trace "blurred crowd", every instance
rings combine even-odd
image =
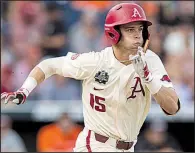
[[[158,118],[157,120],[157,118],[146,124],[146,127],[144,131],[139,135],[137,143],[135,146],[135,152],[182,152],[183,150],[180,143],[178,141],[169,131],[168,133],[168,125],[165,120]]]
[[[70,51],[80,53],[92,51],[100,51],[109,45],[106,40],[104,34],[104,22],[106,14],[112,6],[123,1],[34,1],[3,1],[1,17],[1,72],[1,92],[17,90],[22,84],[34,66],[44,59],[53,57],[64,56]],[[143,7],[149,20],[153,23],[149,30],[151,35],[150,40],[150,49],[159,55],[165,66],[179,96],[182,103],[191,105],[194,98],[194,22],[194,1],[135,1]],[[48,79],[35,89],[29,97],[30,100],[81,100],[81,82],[73,79],[55,76]]]
[[[38,152],[72,152],[75,145],[76,140],[79,134],[83,130],[83,126],[79,125],[73,121],[67,113],[62,113],[57,119],[57,120],[49,124],[45,125],[38,129],[36,135],[34,135],[36,143],[35,150]],[[166,121],[162,119],[158,118],[150,122],[147,122],[145,130],[139,135],[138,140],[135,146],[135,152],[182,152],[183,149],[177,139],[168,132],[168,125]],[[25,142],[20,134],[12,128],[12,124],[13,120],[7,115],[1,115],[1,152],[25,152],[29,151],[27,147],[27,142]]]
[[[36,143],[34,150],[38,152],[72,152],[78,135],[84,127],[75,123],[67,113],[62,113],[55,121],[49,124],[47,124],[38,129],[36,135],[34,135]],[[1,152],[28,152],[29,148],[27,146],[28,141],[30,141],[30,137],[25,141],[20,133],[13,129],[13,121],[11,117],[7,115],[3,114],[5,115],[1,115]]]
[[[1,115],[1,125],[0,123],[1,129],[1,152],[26,152],[27,150],[26,146],[23,139],[22,138],[19,133],[18,133],[12,128],[13,120],[7,115]]]

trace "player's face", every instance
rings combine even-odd
[[[143,23],[141,22],[131,22],[133,23],[128,23],[120,26],[120,30],[122,35],[120,42],[119,40],[119,45],[126,49],[134,51],[137,51],[138,46],[142,46],[143,42],[142,32],[143,30]]]

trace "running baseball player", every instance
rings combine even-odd
[[[148,49],[146,51],[143,49],[149,37],[148,27],[153,24],[146,19],[144,10],[138,5],[134,3],[122,3],[115,6],[109,11],[105,20],[105,32],[106,36],[112,45],[99,52],[92,52],[80,54],[69,52],[66,56],[48,59],[41,62],[32,70],[22,86],[16,92],[4,93],[0,97],[5,103],[12,102],[18,104],[23,104],[28,96],[35,87],[48,78],[55,74],[66,77],[82,80],[82,92],[83,111],[85,128],[79,135],[74,148],[74,152],[134,152],[134,147],[137,141],[138,135],[149,111],[151,100],[151,96],[153,96],[164,112],[168,115],[173,115],[177,113],[180,108],[180,104],[179,99],[174,89],[171,81],[160,59],[155,53]]]

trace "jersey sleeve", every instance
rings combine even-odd
[[[64,58],[64,62],[62,66],[62,72],[64,77],[70,77],[79,80],[83,80],[89,78],[90,76],[93,72],[97,66],[100,61],[100,58],[98,53],[92,52],[79,54],[70,52],[68,52],[68,53]]]
[[[157,55],[154,53],[152,53],[152,55],[147,56],[146,60],[148,64],[149,69],[151,72],[153,76],[153,77],[157,78],[161,80],[163,86],[166,87],[170,87],[174,89],[173,85],[164,66],[161,60],[158,55]],[[168,115],[172,115],[167,112],[161,107],[161,108],[164,113],[164,114]],[[178,104],[180,110],[180,101]]]
[[[158,55],[157,55],[151,51],[150,52],[152,53],[148,53],[150,55],[147,55],[147,52],[146,55],[146,59],[149,69],[153,76],[154,77],[159,79],[160,80],[161,80],[163,86],[166,87],[172,87],[173,89],[173,85],[169,76],[161,60]]]

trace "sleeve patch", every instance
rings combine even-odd
[[[74,60],[81,54],[77,53],[71,56],[71,60]]]
[[[171,81],[168,75],[162,75],[164,76],[160,79],[163,81],[171,82]]]

